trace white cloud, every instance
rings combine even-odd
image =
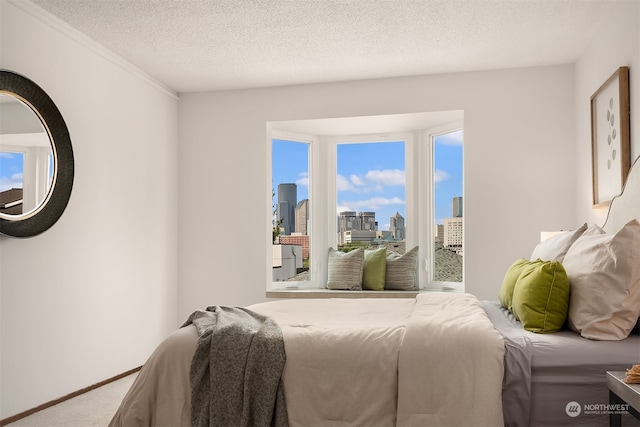
[[[298,185],[303,186],[308,188],[309,180],[308,174],[309,173],[303,172],[299,174],[299,178],[294,182]]]
[[[353,185],[358,186],[362,186],[366,185],[366,182],[360,177],[357,175],[353,174],[350,176],[350,180]]]
[[[7,177],[0,177],[0,192],[3,191],[9,190],[13,188],[23,188],[23,177],[22,173],[16,173],[11,176]]]
[[[446,171],[438,169],[436,169],[434,173],[434,182],[437,183],[441,182],[449,178],[450,176]]]
[[[402,205],[406,202],[398,197],[387,198],[381,197],[376,197],[365,200],[363,200],[348,202],[349,206],[356,209],[350,209],[353,210],[359,211],[368,210],[375,210],[380,208],[384,206],[395,205]]]
[[[344,205],[339,205],[341,206],[337,206],[337,214],[340,214],[340,212],[349,211],[353,211],[350,206]]]
[[[368,171],[365,175],[366,180],[377,184],[381,184],[387,186],[396,186],[405,184],[405,173],[403,170],[395,169],[386,169],[384,170],[372,170]]]
[[[336,183],[338,192],[348,191],[352,191],[360,193],[369,193],[373,191],[382,192],[386,186],[401,186],[405,185],[405,171],[397,169],[387,169],[385,170],[370,170],[363,175],[351,174],[348,178],[342,175],[338,174]]]
[[[349,179],[348,179],[342,175],[338,174],[337,177],[336,184],[337,190],[338,192],[343,191],[351,191],[356,190],[356,188]]]

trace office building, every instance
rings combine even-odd
[[[295,233],[302,235],[308,235],[308,223],[309,203],[309,199],[304,199],[297,203],[295,210]]]
[[[284,183],[278,185],[278,190],[277,219],[280,224],[281,234],[288,235],[295,231],[295,209],[297,205],[297,185],[294,183]]]
[[[452,203],[452,217],[456,218],[460,218],[463,217],[463,197],[454,197]]]
[[[404,240],[406,236],[405,225],[405,219],[398,212],[390,218],[390,230],[395,240]]]

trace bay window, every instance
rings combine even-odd
[[[329,248],[348,250],[358,246],[385,245],[388,249],[402,253],[419,246],[419,280],[421,289],[463,288],[463,262],[462,111],[443,112],[332,119],[304,120],[267,123],[268,162],[267,173],[269,203],[268,218],[267,290],[325,289],[327,280],[327,262]],[[285,264],[285,256],[289,261],[289,273],[279,275]]]

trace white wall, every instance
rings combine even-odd
[[[519,256],[528,257],[538,240],[540,230],[575,227],[575,200],[574,177],[574,98],[573,65],[403,78],[181,95],[179,106],[179,189],[180,205],[190,207],[181,211],[179,229],[179,265],[180,277],[179,316],[184,317],[194,309],[213,304],[249,304],[265,300],[268,231],[265,227],[266,203],[266,121],[376,115],[446,110],[464,110],[465,142],[465,258],[466,290],[483,298],[495,299],[507,267]]]
[[[45,13],[40,20],[4,0],[0,0],[0,66],[26,75],[42,87],[57,104],[69,128],[75,155],[76,174],[70,202],[61,219],[47,232],[29,239],[0,238],[0,420],[142,365],[159,341],[178,325],[177,311],[177,98],[131,71],[126,65],[120,65],[95,52],[90,43],[81,43],[51,27]]]
[[[180,102],[125,66],[95,52],[92,43],[81,43],[4,0],[0,0],[0,65],[31,77],[54,98],[70,128],[76,160],[76,179],[71,200],[61,220],[49,231],[32,239],[16,240],[0,237],[0,419],[141,365],[158,342],[194,309],[211,304],[249,304],[265,300],[266,249],[269,233],[265,228],[266,121],[278,121],[464,109],[465,123],[465,254],[467,291],[494,300],[506,269],[515,258],[529,255],[541,231],[572,227],[592,216],[588,98],[620,64],[631,66],[632,157],[640,155],[637,81],[639,77],[638,2],[619,5],[612,27],[599,29],[599,37],[575,66],[559,66],[263,89],[181,95]]]
[[[621,66],[629,66],[631,125],[631,162],[640,155],[640,2],[622,2],[612,11],[612,15],[598,27],[589,48],[575,64],[576,158],[577,222],[587,222],[602,225],[606,217],[607,209],[592,208],[591,130],[590,125],[590,98],[607,79]]]

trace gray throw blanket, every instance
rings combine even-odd
[[[288,421],[282,379],[285,357],[284,343],[281,329],[272,319],[244,308],[214,306],[192,313],[182,326],[193,323],[198,331],[199,339],[190,369],[191,391],[191,426],[251,427],[288,426]]]

